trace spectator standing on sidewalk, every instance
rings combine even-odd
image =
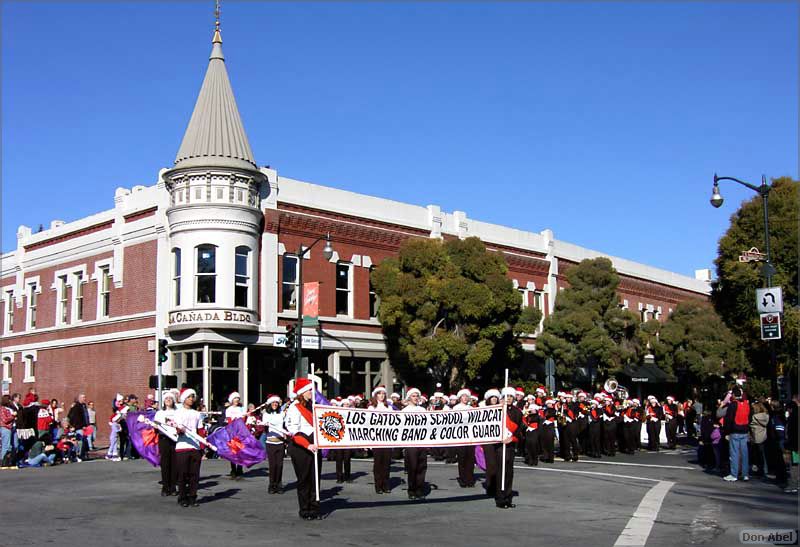
[[[96,423],[96,412],[93,400],[87,403],[87,410],[89,421],[89,427],[91,431],[87,436],[88,448],[90,450],[94,450],[96,435],[97,424]]]
[[[11,397],[7,394],[2,396],[0,403],[0,466],[4,469],[11,467],[12,451],[12,433],[16,417],[16,413],[13,408],[11,402]]]
[[[760,401],[752,405],[752,417],[750,423],[750,440],[753,465],[760,476],[765,477],[768,469],[766,452],[767,426],[769,422],[769,414],[764,403]]]
[[[78,437],[80,444],[78,457],[82,460],[87,459],[88,443],[84,434],[84,428],[89,427],[89,420],[88,409],[86,403],[86,395],[82,393],[76,397],[75,402],[68,414],[69,423],[74,429]]]
[[[798,473],[798,463],[800,463],[798,456],[798,411],[800,411],[800,397],[796,392],[788,405],[789,409],[786,424],[785,436],[786,434],[785,447],[789,452],[790,458],[789,462],[790,468],[790,483],[784,491],[787,493],[798,494],[798,485],[800,485],[800,477]]]
[[[112,413],[108,423],[110,427],[109,442],[109,447],[107,452],[106,459],[114,461],[121,461],[120,452],[120,442],[121,420],[125,420],[123,410],[125,407],[122,394],[117,393],[112,404]]]
[[[726,412],[723,421],[723,432],[729,443],[729,451],[730,471],[729,475],[725,476],[724,480],[731,482],[737,481],[740,469],[744,481],[749,481],[749,463],[748,450],[749,428],[752,411],[744,393],[738,385],[731,390],[729,403],[726,408]]]

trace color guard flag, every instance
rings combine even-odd
[[[140,456],[154,466],[160,466],[160,457],[158,445],[158,436],[155,430],[144,422],[138,422],[138,416],[142,415],[151,421],[155,415],[155,410],[128,412],[125,418],[130,440],[136,449]]]
[[[218,429],[208,437],[208,441],[217,447],[219,456],[237,465],[249,467],[261,462],[266,458],[266,452],[263,446],[251,433],[245,424],[244,419],[240,418],[234,420],[223,428]]]

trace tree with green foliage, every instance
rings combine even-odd
[[[617,292],[619,277],[609,258],[602,257],[594,259],[587,259],[567,270],[565,275],[569,286],[558,293],[553,314],[545,319],[543,330],[537,340],[537,353],[542,357],[554,357],[558,375],[573,374],[576,368],[592,365],[599,376],[619,372],[626,364],[636,362],[641,350],[642,340],[639,334],[640,318],[635,314],[620,307]]]
[[[713,285],[712,300],[716,309],[726,323],[739,339],[756,373],[765,377],[773,377],[775,373],[770,366],[770,345],[774,346],[777,354],[778,364],[796,370],[798,359],[798,332],[800,328],[800,309],[798,305],[798,224],[800,217],[800,183],[786,176],[772,181],[768,204],[769,209],[771,260],[776,271],[771,284],[782,287],[784,299],[783,340],[765,342],[760,339],[760,322],[756,307],[755,290],[766,285],[759,262],[743,263],[738,260],[743,251],[756,247],[764,251],[764,228],[761,196],[756,196],[745,202],[731,217],[730,227],[719,242],[718,256],[715,262],[717,279]]]
[[[507,276],[507,266],[501,253],[487,251],[480,239],[472,237],[464,240],[410,239],[403,244],[397,257],[384,260],[373,272],[371,278],[380,302],[378,316],[386,339],[389,358],[394,370],[405,383],[424,386],[436,381],[442,382],[445,389],[454,389],[481,376],[483,385],[496,380],[504,367],[516,362],[521,356],[520,334],[535,331],[541,319],[541,312],[533,307],[521,308],[521,296]]]
[[[736,338],[710,304],[699,300],[688,300],[678,304],[665,323],[661,324],[656,320],[650,320],[641,327],[660,368],[693,384],[702,383],[710,376],[717,376],[750,370]]]

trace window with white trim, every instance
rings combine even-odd
[[[296,255],[284,254],[282,258],[282,278],[281,289],[282,311],[294,311],[297,309],[298,287],[298,272],[299,260]]]
[[[57,292],[58,300],[56,312],[57,316],[56,319],[56,323],[60,325],[68,324],[70,319],[68,314],[69,310],[68,301],[68,276],[65,274],[57,277]]]
[[[533,307],[543,312],[544,314],[544,295],[543,291],[533,291]]]
[[[23,382],[35,382],[35,376],[36,356],[28,354],[24,356],[24,375]]]
[[[38,282],[33,282],[28,284],[27,289],[27,329],[36,329],[38,297]]]
[[[521,296],[521,308],[523,309],[528,307],[529,305],[528,294],[528,290],[529,289],[521,287],[517,289]]]
[[[14,311],[15,309],[14,294],[13,290],[8,290],[5,294],[5,325],[4,323],[5,332],[9,333],[13,332],[14,324]]]
[[[234,305],[237,307],[249,307],[249,281],[250,277],[249,272],[250,252],[250,248],[245,246],[238,246],[235,250],[235,275],[234,298]]]
[[[110,266],[101,266],[99,270],[100,274],[99,293],[99,302],[98,317],[106,318],[109,317],[110,309],[110,292],[111,288],[110,275]]]
[[[196,247],[196,303],[215,303],[216,299],[216,246],[205,244]]]
[[[73,306],[72,313],[74,321],[83,321],[84,301],[84,286],[83,271],[76,271],[74,274],[74,284],[72,293],[73,297]]]
[[[348,262],[337,262],[336,267],[336,315],[351,316],[352,304],[351,306],[352,286],[352,264]]]
[[[5,356],[2,361],[2,381],[10,383],[12,382],[13,364],[11,358]]]
[[[180,306],[181,302],[181,248],[175,248],[172,250],[173,266],[173,277],[172,281],[173,287],[173,302],[175,306]]]
[[[377,318],[380,305],[380,298],[377,294],[374,287],[371,276],[374,271],[374,266],[369,267],[369,300],[370,318]]]

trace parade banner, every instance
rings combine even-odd
[[[314,404],[314,415],[317,445],[321,448],[331,448],[429,447],[475,445],[502,442],[503,405],[464,410],[400,412],[340,407]]]

